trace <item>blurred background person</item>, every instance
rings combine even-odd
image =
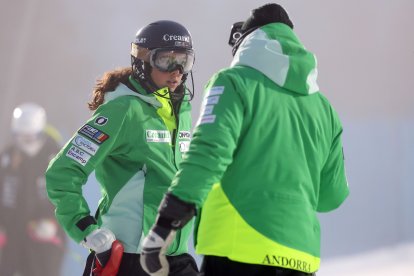
[[[58,225],[54,217],[53,207],[47,198],[44,173],[51,158],[58,153],[60,136],[57,130],[47,124],[46,111],[39,105],[31,102],[21,104],[14,109],[11,124],[12,141],[0,154],[0,276],[24,276],[28,275],[35,276],[55,276],[60,274],[61,266],[65,253],[65,235]]]

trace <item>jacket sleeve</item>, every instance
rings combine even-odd
[[[244,108],[243,101],[238,89],[234,76],[230,76],[225,73],[219,73],[212,77],[205,89],[205,94],[199,117],[190,146],[189,151],[185,154],[179,170],[173,180],[170,191],[184,201],[194,203],[200,208],[213,184],[219,182],[227,168],[232,162],[232,157],[239,139],[242,127]]]
[[[335,132],[331,147],[330,152],[322,170],[321,174],[319,198],[318,202],[317,211],[322,212],[327,212],[335,209],[340,206],[349,194],[348,184],[345,172],[344,155],[342,141],[342,127],[336,114],[334,111],[334,120]]]
[[[96,111],[93,117],[88,120],[73,136],[50,163],[46,172],[46,184],[48,196],[50,200],[56,208],[54,212],[59,223],[70,237],[77,242],[79,242],[92,231],[98,228],[95,219],[91,216],[89,207],[82,193],[82,186],[87,182],[89,174],[107,157],[120,142],[122,134],[121,130],[123,126],[125,118],[126,108],[119,104],[110,102],[99,107]]]

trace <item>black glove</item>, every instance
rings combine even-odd
[[[188,223],[195,214],[195,205],[193,204],[186,203],[170,193],[167,193],[159,206],[159,213],[155,224],[151,229],[142,244],[142,250],[140,260],[141,265],[147,273],[153,276],[167,276],[169,272],[169,266],[165,254],[168,247],[174,239],[177,230],[180,229]]]

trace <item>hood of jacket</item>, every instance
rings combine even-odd
[[[115,90],[108,93],[105,93],[104,98],[104,103],[106,103],[119,97],[124,96],[134,96],[139,98],[145,102],[146,102],[158,108],[163,106],[162,105],[152,94],[147,95],[143,95],[139,93],[135,92],[131,90],[125,85],[121,83],[120,83]]]
[[[272,23],[261,27],[248,35],[240,45],[232,61],[231,66],[243,65],[251,67],[261,72],[279,86],[302,95],[307,95],[320,91],[317,82],[317,62],[314,54],[305,49],[305,48],[291,28],[282,23]]]

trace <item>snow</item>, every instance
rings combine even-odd
[[[390,247],[386,247],[367,252],[336,258],[329,259],[321,261],[321,267],[316,276],[391,276],[414,276],[414,243],[407,243]]]

